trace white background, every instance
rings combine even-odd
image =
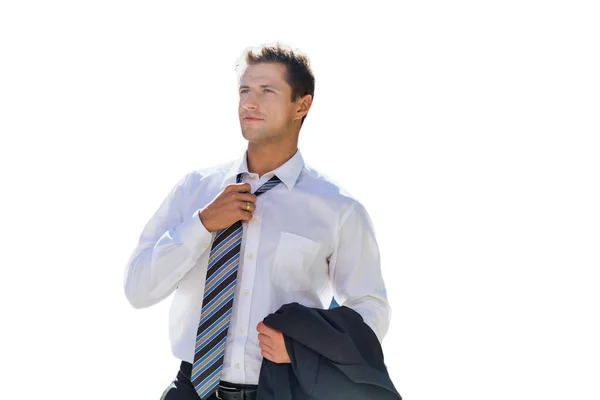
[[[300,146],[306,161],[335,179],[367,206],[376,228],[393,316],[383,347],[390,376],[405,400],[437,399],[600,399],[600,279],[599,14],[588,1],[525,1],[315,2],[272,2],[128,1],[14,1],[0,5],[1,315],[0,364],[2,399],[157,399],[175,375],[179,362],[171,356],[167,333],[169,299],[149,309],[134,310],[123,294],[123,270],[145,223],[178,179],[188,172],[238,157],[245,148],[237,117],[235,62],[245,47],[280,41],[309,54],[316,77],[316,98],[301,133]]]

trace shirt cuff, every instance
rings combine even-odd
[[[202,223],[199,216],[199,209],[190,218],[182,223],[177,229],[178,233],[183,244],[191,250],[203,250],[209,247],[212,241],[213,236],[212,233],[207,230]]]

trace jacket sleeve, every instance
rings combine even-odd
[[[330,275],[334,296],[338,303],[353,309],[361,315],[365,323],[374,331],[381,343],[388,330],[391,314],[391,309],[387,299],[386,288],[382,276],[379,250],[372,222],[364,206],[355,201],[342,218],[338,234],[338,242],[330,259]]]
[[[206,230],[199,218],[198,210],[189,216],[183,214],[185,208],[183,202],[185,192],[190,183],[188,174],[175,185],[154,214],[147,223],[140,236],[137,246],[132,253],[126,265],[124,281],[125,295],[132,306],[136,308],[144,308],[156,304],[170,295],[176,288],[178,283],[195,264],[199,258],[210,246],[213,234]]]

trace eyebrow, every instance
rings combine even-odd
[[[261,87],[259,88],[271,88],[277,90],[279,90],[280,89],[276,86],[269,84],[264,84],[259,86]],[[246,85],[240,85],[239,89],[249,89],[250,87]]]

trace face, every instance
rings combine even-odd
[[[274,142],[287,139],[294,136],[294,120],[299,127],[298,110],[298,103],[291,101],[291,88],[285,79],[286,66],[282,64],[272,63],[261,63],[247,66],[240,78],[239,91],[239,116],[242,133],[245,139],[250,142],[258,144]]]

